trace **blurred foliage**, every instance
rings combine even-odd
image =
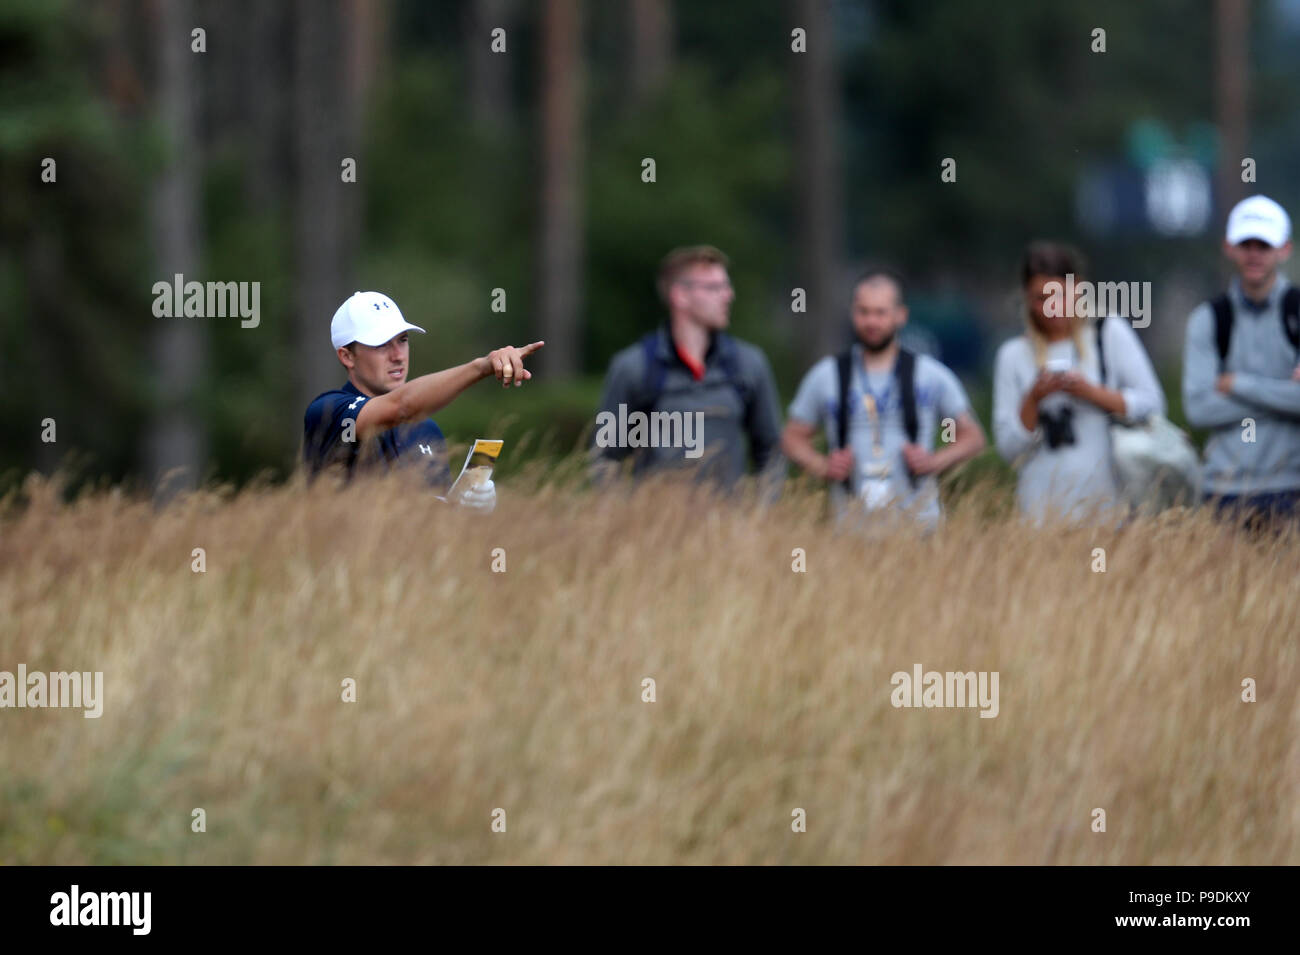
[[[0,5],[0,179],[4,184],[0,213],[0,374],[6,399],[0,422],[0,482],[7,485],[35,467],[53,468],[69,447],[83,473],[125,477],[135,464],[135,441],[148,415],[146,328],[149,298],[141,292],[146,264],[144,187],[158,147],[147,126],[124,118],[103,97],[95,70],[96,54],[105,31],[101,10],[84,11],[75,5],[44,0],[17,0]],[[40,441],[43,420],[55,419],[59,452]],[[43,160],[55,157],[55,182],[42,182]]]
[[[598,377],[589,376],[567,381],[536,381],[522,387],[506,389],[491,382],[481,383],[473,392],[473,400],[454,402],[436,417],[447,438],[453,476],[457,473],[474,438],[500,438],[506,441],[496,471],[497,477],[508,477],[519,472],[539,456],[554,462],[584,448],[594,423],[593,410],[599,401],[601,381]]]
[[[789,178],[789,145],[782,130],[782,81],[770,69],[741,77],[727,85],[711,88],[704,70],[685,65],[676,71],[667,90],[648,111],[614,123],[608,132],[593,140],[587,227],[588,258],[586,336],[588,368],[602,368],[612,354],[665,316],[653,284],[661,256],[676,245],[711,244],[725,250],[732,263],[730,273],[736,292],[732,326],[735,333],[770,348],[777,342],[768,311],[786,251],[781,229],[789,199],[783,194]],[[657,182],[641,183],[640,174],[642,157],[655,158]]]
[[[1065,5],[1019,0],[977,7],[961,0],[868,0],[832,4],[842,97],[836,133],[842,156],[848,260],[888,259],[911,273],[914,323],[926,327],[967,383],[985,427],[992,350],[1020,324],[1005,300],[1024,241],[1041,234],[1080,241],[1098,273],[1157,279],[1175,269],[1208,295],[1225,277],[1214,236],[1169,240],[1147,235],[1089,239],[1075,227],[1074,184],[1087,165],[1123,156],[1132,123],[1152,116],[1180,134],[1212,119],[1211,7],[1164,0]],[[792,4],[674,2],[674,59],[666,84],[643,104],[627,96],[627,24],[623,4],[585,3],[582,223],[581,378],[500,395],[481,385],[437,417],[453,442],[493,433],[513,441],[534,428],[533,449],[571,450],[582,438],[608,357],[663,318],[652,284],[657,261],[672,246],[705,241],[723,248],[733,260],[735,332],[767,349],[787,400],[804,370],[795,357],[801,330],[788,305],[796,277],[794,89],[789,48]],[[136,475],[154,404],[148,219],[153,175],[166,159],[164,139],[148,118],[149,103],[123,94],[113,57],[148,63],[146,6],[89,7],[48,0],[9,0],[0,9],[0,336],[7,413],[0,419],[0,484],[72,459],[86,480]],[[537,6],[514,4],[506,123],[486,127],[470,115],[462,0],[430,3],[394,2],[385,55],[366,113],[358,183],[364,197],[355,287],[385,289],[428,334],[413,341],[412,375],[456,364],[498,345],[533,339],[539,168]],[[295,341],[292,163],[272,197],[254,200],[247,185],[251,144],[235,119],[215,129],[215,110],[205,115],[201,214],[203,271],[216,277],[260,276],[262,319],[258,334],[209,334],[206,371],[196,395],[215,476],[238,483],[267,471],[282,478],[296,462],[302,409],[292,406],[295,357],[317,345]],[[1300,187],[1277,171],[1294,168],[1300,120],[1290,108],[1300,71],[1290,52],[1300,24],[1289,2],[1253,4],[1252,147],[1258,144],[1259,186],[1286,204],[1300,201]],[[1181,404],[1176,363],[1160,365],[1174,419]],[[58,419],[58,447],[41,445],[39,421]],[[58,185],[39,182],[44,156],[58,156]],[[939,162],[958,158],[958,183],[939,182]],[[1107,53],[1088,49],[1096,25],[1107,28]],[[1005,466],[982,458],[970,467],[1006,479]],[[657,183],[641,183],[641,159],[656,159]],[[200,97],[233,79],[211,70]],[[506,312],[489,309],[494,288],[507,292]]]

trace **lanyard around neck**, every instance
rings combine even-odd
[[[873,454],[876,458],[883,456],[883,449],[881,419],[883,400],[889,393],[896,378],[896,365],[891,371],[884,388],[879,396],[868,385],[868,375],[861,359],[855,370],[858,386],[862,394],[863,407],[868,416],[872,434],[872,446]]]

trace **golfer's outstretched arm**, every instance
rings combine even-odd
[[[511,384],[520,385],[532,376],[524,366],[524,359],[543,346],[544,342],[539,341],[523,347],[506,346],[459,366],[415,378],[386,393],[367,400],[359,410],[356,421],[357,434],[363,439],[403,423],[423,419],[446,406],[468,387],[487,377],[494,377],[507,387]]]

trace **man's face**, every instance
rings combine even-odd
[[[725,329],[729,322],[729,310],[735,295],[726,268],[718,264],[697,264],[684,270],[673,285],[671,291],[671,300],[675,310],[683,312],[696,323],[708,329],[719,330]]]
[[[383,345],[369,346],[354,342],[351,346],[338,349],[339,360],[349,369],[350,377],[361,391],[371,397],[386,393],[405,382],[409,368],[409,332],[403,332]]]
[[[873,280],[859,283],[855,290],[851,310],[853,326],[859,339],[869,351],[881,351],[889,345],[900,328],[907,322],[908,310],[899,300],[898,289],[892,282],[885,279]]]
[[[1248,239],[1235,245],[1224,244],[1225,253],[1234,265],[1244,284],[1249,286],[1262,284],[1267,281],[1280,264],[1289,257],[1291,250],[1291,243],[1287,242],[1283,247],[1275,248],[1258,239]]]

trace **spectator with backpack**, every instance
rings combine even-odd
[[[957,377],[939,361],[901,347],[897,337],[908,316],[901,277],[885,269],[863,273],[855,285],[851,315],[856,341],[839,355],[824,357],[804,376],[790,410],[781,442],[786,455],[808,473],[831,482],[832,507],[837,519],[906,513],[930,531],[941,521],[936,475],[978,454],[985,445],[984,433],[970,411],[969,401]],[[822,429],[832,450],[824,456],[813,447],[813,436]],[[936,433],[950,429],[943,449],[933,450]]]
[[[595,478],[605,479],[631,456],[633,476],[668,470],[690,471],[696,479],[731,489],[747,472],[750,460],[771,492],[784,477],[784,463],[779,452],[781,420],[778,393],[768,360],[759,348],[726,333],[734,292],[727,273],[728,257],[711,245],[675,249],[662,260],[656,286],[669,314],[666,323],[613,356],[607,373],[597,420],[618,421],[654,416],[679,422],[689,417],[701,423],[703,448],[682,448],[681,442],[605,441],[602,428],[593,435]]]
[[[1184,354],[1183,394],[1186,417],[1192,425],[1212,430],[1205,448],[1204,481],[1206,497],[1217,502],[1219,513],[1237,512],[1249,522],[1287,519],[1296,513],[1300,492],[1300,291],[1278,269],[1291,253],[1291,225],[1287,213],[1274,201],[1258,194],[1237,204],[1228,215],[1224,252],[1237,271],[1226,293],[1198,306],[1188,317]]]
[[[1105,317],[1094,323],[1080,302],[1063,302],[1062,289],[1082,284],[1085,267],[1081,254],[1069,246],[1050,242],[1031,242],[1022,260],[1020,279],[1026,300],[1025,332],[1001,345],[995,359],[993,429],[998,453],[1018,471],[1017,498],[1021,513],[1040,524],[1054,520],[1123,519],[1128,510],[1114,466],[1111,427],[1114,419],[1142,420],[1164,413],[1165,397],[1146,353],[1130,322],[1120,316]]]

